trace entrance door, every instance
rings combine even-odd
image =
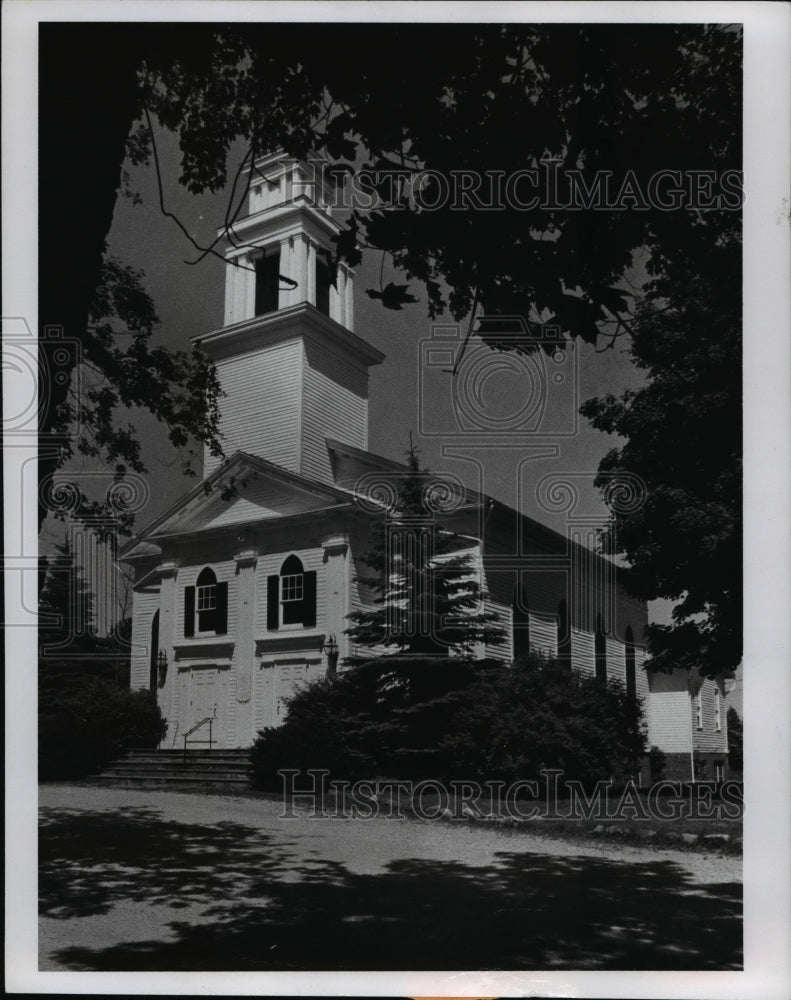
[[[189,730],[207,717],[214,717],[212,728],[212,742],[216,743],[221,741],[220,722],[220,684],[219,671],[215,668],[192,668],[190,672],[188,726]],[[189,741],[209,741],[209,728],[207,724],[193,734]]]
[[[274,725],[280,725],[284,720],[287,714],[286,700],[290,697],[305,683],[311,678],[311,665],[304,663],[283,663],[275,665],[274,690]]]

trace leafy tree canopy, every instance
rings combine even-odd
[[[709,676],[732,672],[740,662],[742,647],[741,365],[740,290],[738,283],[722,288],[718,277],[695,268],[684,254],[663,275],[652,282],[635,318],[629,350],[636,365],[646,373],[646,384],[638,390],[588,401],[581,410],[596,427],[627,439],[623,447],[612,449],[600,463],[601,485],[617,483],[618,473],[641,476],[647,486],[644,504],[634,509],[626,505],[616,510],[605,543],[607,550],[625,555],[630,565],[623,577],[625,585],[639,597],[676,599],[671,625],[650,625],[647,634],[653,669],[685,667]],[[739,253],[731,248],[731,268],[738,267]]]
[[[299,158],[318,152],[338,166],[381,174],[369,187],[382,200],[355,208],[338,243],[338,257],[355,264],[363,245],[388,253],[408,278],[422,284],[432,317],[447,307],[458,320],[477,302],[490,311],[535,316],[558,323],[567,334],[595,343],[602,324],[626,315],[627,303],[617,285],[638,246],[650,248],[654,268],[660,268],[692,240],[699,255],[739,233],[738,212],[665,211],[647,204],[643,192],[656,171],[714,171],[715,176],[740,168],[740,36],[733,28],[697,25],[266,25],[229,25],[193,35],[189,47],[179,46],[167,61],[151,56],[139,78],[144,102],[163,124],[179,134],[183,153],[181,181],[192,191],[217,190],[227,182],[229,153],[239,138],[250,148],[243,165],[278,147]],[[618,210],[568,211],[564,178],[568,170],[578,171],[587,191],[609,170]],[[500,171],[509,205],[504,211],[476,210],[491,188],[485,180],[474,195],[443,198],[442,185],[461,171],[486,179]],[[515,176],[553,160],[559,189],[529,210],[528,182],[508,188]],[[410,295],[407,285],[371,291],[395,309]],[[142,123],[131,146],[138,161],[150,155],[150,133]],[[428,189],[415,205],[408,181],[426,170]],[[396,171],[407,184],[393,184]],[[451,289],[446,303],[442,283]]]

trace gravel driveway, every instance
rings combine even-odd
[[[465,969],[741,969],[741,859],[734,857],[620,845],[572,843],[542,836],[456,823],[390,819],[280,819],[280,805],[265,799],[45,784],[41,789],[40,960],[42,970]]]

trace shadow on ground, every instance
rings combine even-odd
[[[573,969],[740,969],[742,960],[741,889],[739,884],[694,885],[676,864],[660,860],[648,863],[502,852],[489,867],[421,860],[398,860],[379,875],[357,874],[334,862],[295,860],[285,843],[259,830],[230,822],[202,826],[163,820],[157,811],[140,808],[91,812],[53,809],[43,810],[40,845],[40,902],[42,916],[66,920],[106,913],[127,900],[172,907],[174,940],[114,944],[103,948],[71,947],[50,955],[65,967],[79,970],[198,970]],[[205,907],[199,925],[178,919],[180,908]]]

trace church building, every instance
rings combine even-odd
[[[344,660],[356,652],[345,633],[348,613],[363,608],[366,597],[356,579],[366,571],[360,560],[369,547],[370,524],[405,467],[368,451],[368,371],[385,357],[354,330],[354,273],[342,263],[332,275],[333,238],[341,229],[332,214],[330,191],[309,166],[274,154],[257,162],[245,217],[234,225],[234,243],[227,242],[224,327],[194,338],[215,365],[221,388],[221,429],[226,458],[204,455],[204,480],[132,538],[122,554],[134,571],[131,687],[154,689],[169,728],[162,748],[181,748],[186,735],[191,744],[233,749],[251,746],[259,730],[283,722],[287,699],[301,683],[344,669]],[[477,652],[509,662],[529,649],[569,658],[574,670],[622,681],[629,695],[643,699],[650,745],[666,753],[666,777],[725,777],[727,755],[724,692],[719,683],[693,681],[685,671],[654,675],[645,669],[646,603],[630,598],[618,584],[616,567],[585,545],[491,499],[463,488],[448,490],[438,518],[468,540],[489,610],[497,612],[508,641]]]

